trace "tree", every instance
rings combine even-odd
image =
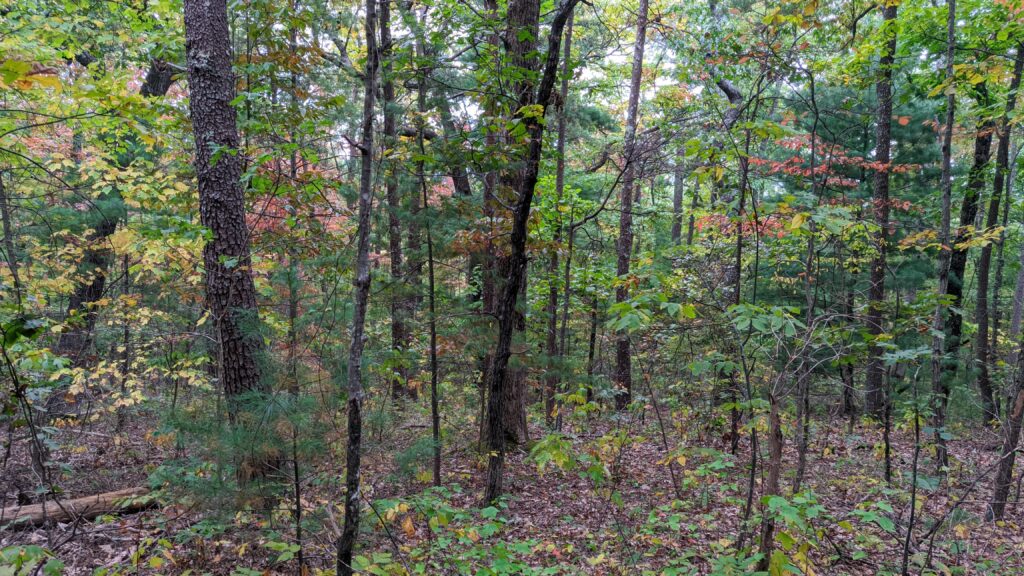
[[[936,449],[936,464],[940,471],[949,465],[945,438],[945,422],[950,390],[947,375],[948,371],[944,369],[942,360],[943,350],[943,334],[945,330],[947,313],[943,300],[948,290],[950,267],[950,234],[952,183],[952,144],[955,119],[955,92],[947,88],[945,118],[942,135],[941,186],[942,193],[939,238],[939,251],[937,294],[939,298],[933,321],[932,355],[931,370],[933,398],[933,424]],[[954,80],[954,65],[956,38],[956,0],[947,0],[947,28],[944,83],[951,87]]]
[[[984,177],[990,157],[993,125],[989,119],[983,118],[977,121],[973,149],[973,162],[969,171],[959,215],[959,224],[950,247],[949,264],[946,293],[951,307],[960,309],[963,305],[964,286],[969,247],[968,241],[973,235],[974,224],[978,214],[980,199],[985,183]],[[963,313],[951,313],[946,321],[943,372],[942,377],[948,382],[956,372],[960,363],[958,357],[963,338]],[[985,83],[981,83],[976,88],[978,104],[984,107],[988,102],[988,91]],[[938,466],[943,467],[947,465],[945,452],[940,450]]]
[[[365,31],[367,55],[366,69],[363,77],[364,87],[362,115],[362,130],[359,149],[361,155],[358,206],[357,248],[353,284],[353,300],[354,306],[347,369],[347,422],[345,514],[342,532],[337,545],[337,572],[339,576],[350,576],[355,572],[352,564],[354,547],[358,535],[361,505],[360,485],[362,438],[362,407],[364,396],[362,370],[366,314],[371,281],[369,260],[374,151],[374,120],[378,59],[376,40],[376,0],[366,0]]]
[[[385,169],[385,197],[388,207],[388,251],[393,295],[391,303],[391,328],[392,350],[395,356],[392,361],[396,363],[392,385],[393,396],[397,398],[404,396],[415,399],[417,395],[416,388],[410,385],[407,361],[410,344],[410,338],[406,321],[410,311],[415,307],[415,299],[405,294],[404,286],[407,281],[403,264],[402,225],[400,215],[403,206],[399,194],[398,162],[389,162]],[[380,6],[380,50],[382,82],[381,93],[383,97],[383,136],[385,145],[393,151],[398,143],[397,116],[397,106],[394,83],[393,57],[394,58],[390,16],[390,0],[382,0]]]
[[[648,0],[640,0],[637,13],[636,36],[634,43],[632,65],[624,140],[625,165],[622,188],[620,196],[620,210],[619,233],[617,244],[617,274],[619,278],[616,294],[616,303],[621,305],[626,303],[629,297],[629,277],[633,245],[632,219],[634,186],[637,178],[638,148],[636,138],[640,89],[643,72],[643,64],[648,12]],[[617,409],[624,409],[632,400],[632,386],[630,340],[628,333],[621,333],[616,340],[616,365],[614,378],[617,388],[615,401]]]
[[[999,312],[989,307],[989,282],[993,243],[987,242],[982,246],[977,268],[977,285],[976,314],[977,332],[975,351],[978,369],[977,382],[982,399],[985,420],[991,422],[999,419],[998,405],[991,377],[991,368],[994,364],[991,354],[989,338],[989,319]],[[1001,132],[997,148],[993,189],[986,214],[985,232],[990,233],[994,231],[999,221],[1000,207],[1008,171],[1011,133],[1009,129],[1009,120],[1014,112],[1024,64],[1024,46],[1018,46],[1014,67],[999,128]]]
[[[252,278],[249,233],[246,223],[244,192],[242,186],[242,153],[236,125],[236,113],[232,104],[235,94],[232,53],[225,0],[215,0],[211,3],[189,0],[184,3],[187,62],[190,98],[189,105],[195,142],[194,164],[198,182],[201,220],[212,236],[203,249],[207,306],[215,326],[218,349],[218,374],[232,420],[236,418],[245,395],[268,391],[262,380],[258,360],[262,345],[256,324],[258,319],[255,286]]]
[[[555,398],[560,377],[557,371],[562,370],[563,351],[558,340],[558,285],[557,280],[559,269],[558,249],[562,238],[564,225],[559,212],[559,219],[556,225],[553,241],[555,248],[549,257],[548,270],[549,293],[546,312],[548,316],[546,340],[546,350],[548,357],[548,373],[545,385],[545,408],[546,420],[549,426],[555,421],[561,422],[560,414],[557,418],[554,413],[557,409]],[[566,105],[569,89],[573,14],[570,14],[565,30],[564,51],[560,73],[561,79],[557,110],[556,177],[555,190],[557,207],[561,205],[565,191],[566,145],[567,130]]]
[[[884,332],[883,321],[885,293],[886,253],[888,249],[890,201],[889,186],[891,154],[892,96],[892,82],[897,42],[897,2],[886,2],[882,8],[883,20],[881,32],[883,36],[876,87],[877,106],[876,117],[875,161],[877,165],[873,185],[873,205],[875,225],[875,248],[877,252],[871,264],[868,309],[865,321],[871,338],[865,385],[865,407],[868,412],[880,417],[887,401],[884,386],[884,366],[879,338]]]
[[[505,450],[505,433],[502,422],[506,389],[510,384],[508,364],[510,356],[516,306],[526,273],[526,253],[527,225],[539,172],[544,130],[543,119],[553,93],[559,58],[559,50],[563,29],[578,0],[562,0],[554,14],[548,35],[547,50],[540,80],[537,86],[526,75],[512,85],[517,110],[512,118],[524,126],[520,169],[503,172],[500,183],[515,193],[508,252],[500,264],[505,279],[496,303],[498,331],[491,368],[487,373],[487,447],[489,451],[486,488],[483,499],[485,503],[493,503],[502,492]],[[540,13],[538,0],[513,0],[508,9],[506,42],[510,65],[522,70],[534,70],[535,37],[536,39]]]

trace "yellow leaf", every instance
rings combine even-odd
[[[404,519],[401,526],[403,531],[408,538],[413,538],[416,532],[414,524],[411,516],[407,515]]]
[[[131,243],[133,239],[133,235],[131,231],[126,229],[120,229],[110,236],[109,239],[111,245],[116,253],[122,253]]]

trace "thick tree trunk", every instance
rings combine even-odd
[[[632,219],[633,189],[637,176],[638,152],[636,133],[639,114],[638,110],[642,77],[648,13],[648,0],[640,0],[637,12],[636,38],[634,46],[624,142],[625,165],[622,190],[620,196],[620,211],[619,234],[617,245],[617,274],[619,278],[616,294],[616,304],[625,303],[629,297],[629,278],[633,241]],[[616,388],[615,404],[618,410],[624,409],[632,400],[631,390],[632,386],[630,340],[627,333],[620,333],[616,340],[616,365],[614,377]]]
[[[527,262],[526,253],[527,225],[540,166],[544,125],[541,120],[551,99],[558,65],[561,39],[566,22],[578,0],[563,0],[556,11],[548,36],[548,48],[539,87],[535,96],[533,83],[525,79],[514,85],[516,117],[526,126],[527,141],[521,169],[503,174],[501,183],[516,193],[508,253],[503,259],[503,269],[508,272],[495,307],[499,330],[487,383],[488,396],[487,417],[488,462],[487,481],[483,501],[490,504],[502,493],[505,449],[505,431],[502,425],[505,399],[510,382],[508,368],[519,291],[525,278]],[[510,65],[528,70],[534,69],[535,40],[539,22],[539,0],[513,0],[508,9],[508,35],[505,41]],[[538,115],[522,116],[523,111],[534,105],[541,107]]]
[[[874,177],[873,195],[875,223],[878,229],[875,235],[876,255],[871,264],[868,308],[866,322],[872,340],[869,346],[865,388],[865,410],[876,416],[882,416],[885,401],[883,351],[875,340],[883,333],[883,310],[885,295],[886,253],[888,248],[890,203],[889,196],[889,171],[891,159],[892,71],[897,41],[895,23],[897,16],[897,3],[884,4],[883,15],[886,38],[884,50],[879,62],[879,78],[876,84],[877,109],[876,122],[875,162],[879,165]]]
[[[993,363],[990,353],[989,330],[990,313],[995,312],[989,310],[989,280],[993,243],[983,245],[977,267],[977,289],[976,314],[977,330],[975,351],[978,370],[977,383],[982,400],[986,422],[992,422],[999,418],[996,398],[991,379],[990,369]],[[986,232],[992,231],[997,225],[1000,214],[1000,203],[1009,166],[1010,132],[1009,120],[1014,110],[1024,62],[1024,50],[1018,49],[1014,70],[1000,127],[1001,132],[997,149],[994,182],[986,218]]]
[[[236,94],[225,0],[185,0],[184,8],[191,117],[195,140],[195,169],[197,174],[202,224],[212,232],[212,238],[204,247],[205,286],[207,303],[216,327],[219,359],[219,377],[232,419],[237,413],[241,397],[247,393],[267,391],[261,380],[257,357],[263,347],[257,328],[256,292],[252,276],[248,229],[246,224],[244,194],[241,182],[242,166],[235,110],[230,103]]]

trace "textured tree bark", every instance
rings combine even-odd
[[[195,168],[198,182],[201,222],[212,232],[212,238],[204,247],[206,303],[214,320],[219,348],[219,376],[231,419],[237,416],[240,398],[247,393],[267,391],[261,380],[257,357],[262,345],[256,329],[257,317],[256,294],[250,267],[251,261],[243,191],[241,181],[242,169],[235,110],[231,105],[235,92],[226,0],[186,0],[184,8],[191,117],[195,141]],[[258,470],[242,470],[242,474],[258,473]]]
[[[501,184],[516,193],[508,253],[503,258],[503,268],[508,273],[496,303],[498,331],[494,354],[487,380],[488,399],[487,410],[488,472],[483,502],[490,504],[502,493],[505,449],[505,432],[502,425],[506,393],[511,384],[509,377],[509,363],[517,302],[527,266],[526,250],[527,224],[539,172],[544,130],[543,118],[553,93],[559,58],[559,47],[566,22],[578,0],[562,0],[551,22],[546,57],[539,86],[534,95],[534,83],[527,78],[516,82],[513,88],[516,102],[515,115],[526,127],[526,149],[520,169],[502,174]],[[514,0],[508,7],[506,47],[509,65],[528,70],[534,70],[535,40],[539,24],[539,0]],[[539,114],[522,115],[531,106],[540,106]]]
[[[977,267],[976,319],[977,329],[975,352],[978,370],[977,383],[982,400],[985,420],[991,422],[999,419],[997,403],[991,380],[990,368],[993,362],[990,354],[989,329],[990,315],[996,311],[989,309],[989,281],[993,243],[983,244]],[[986,216],[986,232],[990,232],[997,226],[1000,213],[1000,203],[1009,166],[1010,132],[1009,120],[1013,114],[1022,71],[1024,67],[1024,51],[1019,48],[1000,126],[1000,136],[997,148],[993,189]]]
[[[365,338],[365,319],[371,280],[369,258],[374,151],[374,112],[377,83],[378,53],[376,43],[377,0],[366,0],[365,30],[367,54],[362,115],[361,162],[358,209],[357,249],[353,287],[354,308],[347,371],[348,400],[348,438],[346,450],[346,477],[345,514],[342,534],[337,543],[337,575],[342,576],[353,575],[352,559],[360,521],[360,481],[363,389],[361,364]]]
[[[952,167],[951,163],[953,130],[955,119],[955,93],[951,90],[947,93],[945,122],[942,140],[941,181],[942,199],[939,238],[940,250],[938,268],[938,280],[937,293],[940,298],[947,294],[951,261],[950,237],[952,185]],[[949,397],[949,383],[942,365],[944,333],[946,328],[946,308],[940,303],[936,307],[933,323],[932,355],[931,360],[933,426],[936,451],[936,465],[940,474],[948,465],[948,454],[944,430]],[[956,44],[955,30],[956,24],[956,0],[947,0],[947,34],[945,72],[945,82],[951,85],[954,78],[954,55]]]
[[[634,44],[629,95],[624,140],[625,165],[622,190],[620,196],[620,211],[619,234],[617,244],[617,274],[619,278],[616,290],[616,304],[625,303],[629,297],[629,284],[630,262],[633,245],[632,214],[633,190],[637,174],[637,151],[636,134],[639,111],[638,110],[642,75],[648,13],[648,0],[640,0],[637,12],[636,40]],[[621,333],[616,338],[616,366],[614,376],[616,388],[615,405],[618,410],[624,409],[632,400],[631,390],[632,386],[630,343],[629,334]]]
[[[876,340],[883,332],[883,309],[885,297],[886,255],[889,235],[889,170],[891,158],[892,70],[896,48],[896,33],[897,3],[886,3],[883,9],[883,27],[886,38],[884,52],[879,61],[880,74],[875,86],[877,99],[875,161],[879,166],[874,176],[873,190],[874,218],[878,230],[875,235],[877,253],[871,264],[868,309],[866,319],[867,328],[872,341],[868,349],[865,389],[865,410],[876,416],[882,416],[885,402],[883,352]]]

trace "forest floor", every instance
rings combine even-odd
[[[666,452],[653,412],[645,421],[598,417],[566,431],[567,443],[546,447],[549,464],[540,471],[537,457],[512,452],[506,474],[506,498],[501,508],[479,512],[484,462],[468,436],[444,451],[444,492],[430,492],[428,473],[401,474],[394,455],[430,432],[419,424],[396,428],[388,437],[372,439],[366,458],[364,502],[372,502],[359,544],[365,570],[371,573],[480,574],[731,574],[729,564],[742,527],[748,480],[750,441],[743,437],[735,457],[720,437],[705,443],[716,447]],[[843,422],[818,422],[815,426],[804,487],[812,496],[791,496],[796,454],[792,441],[786,444],[783,486],[787,504],[775,509],[781,522],[777,539],[790,562],[805,574],[899,574],[908,518],[914,436],[901,427],[893,432],[893,484],[884,483],[880,429],[860,425],[849,435]],[[212,514],[199,496],[170,498],[163,506],[137,513],[32,529],[0,528],[0,547],[30,544],[46,547],[66,564],[65,574],[174,574],[295,574],[297,565],[291,499],[279,499],[269,513]],[[1024,507],[1011,503],[1006,521],[996,524],[983,522],[998,439],[994,430],[959,430],[950,445],[953,464],[949,482],[936,482],[927,450],[922,450],[916,524],[910,550],[912,574],[1024,574]],[[145,485],[147,474],[167,459],[182,455],[139,417],[118,433],[105,422],[61,428],[53,455],[65,496],[74,497]],[[343,458],[325,458],[320,469],[303,471],[304,559],[312,573],[333,567],[333,544],[341,516],[338,480]],[[15,447],[2,480],[3,507],[32,498],[36,487],[26,453]],[[937,518],[947,519],[932,541],[924,539]],[[931,550],[934,572],[919,569]],[[534,440],[544,437],[542,427],[531,428]],[[758,491],[753,515],[764,508]]]

